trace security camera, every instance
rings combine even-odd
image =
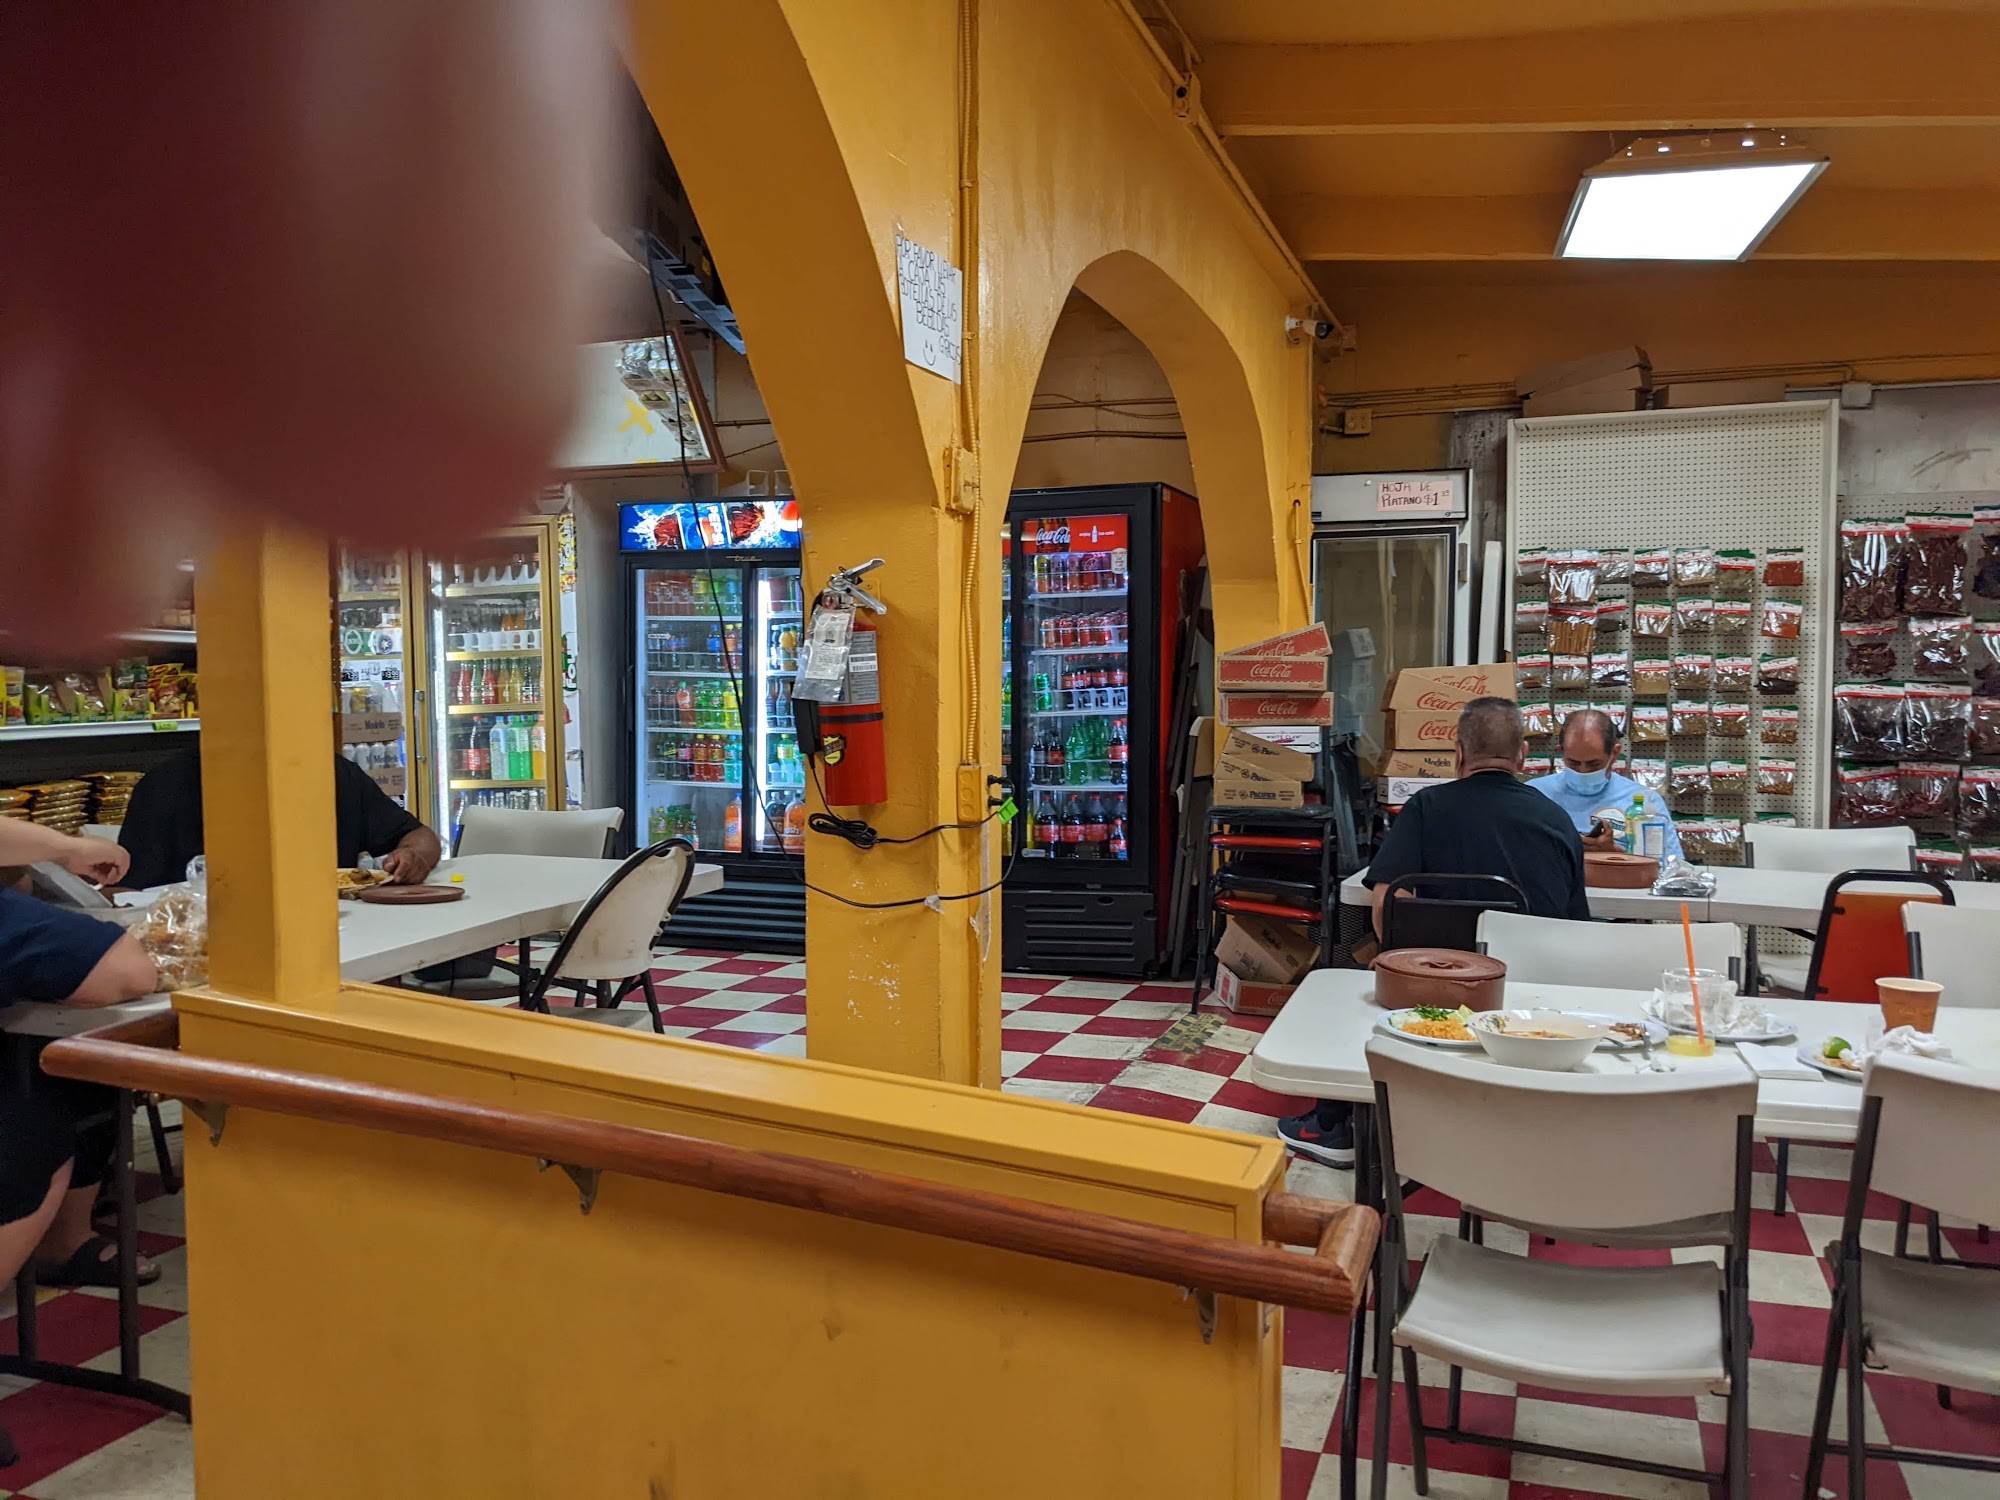
[[[1309,321],[1296,317],[1288,316],[1284,322],[1288,342],[1296,344],[1301,341],[1301,334],[1309,333],[1315,341],[1324,342],[1335,338],[1338,331],[1337,324],[1327,320],[1315,320]]]

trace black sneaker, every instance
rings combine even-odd
[[[1295,1152],[1335,1168],[1352,1169],[1355,1163],[1355,1149],[1351,1117],[1344,1117],[1330,1127],[1322,1127],[1316,1110],[1298,1116],[1281,1118],[1278,1123],[1278,1134]]]

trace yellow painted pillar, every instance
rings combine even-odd
[[[203,796],[211,921],[210,984],[225,993],[314,1009],[331,1008],[338,983],[337,913],[332,880],[337,858],[332,772],[330,633],[326,542],[299,533],[268,528],[241,531],[201,564],[197,579],[201,679]]]

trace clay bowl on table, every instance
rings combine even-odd
[[[1497,1010],[1505,1001],[1505,964],[1485,955],[1453,949],[1406,948],[1383,953],[1374,962],[1376,1004],[1393,1011],[1418,1006],[1435,1006],[1450,1010],[1461,1006],[1474,1011]]]

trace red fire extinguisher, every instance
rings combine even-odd
[[[818,705],[822,762],[825,769],[824,797],[830,806],[867,806],[883,803],[887,797],[886,765],[879,667],[877,627],[857,610],[850,635],[848,671],[841,701]]]

